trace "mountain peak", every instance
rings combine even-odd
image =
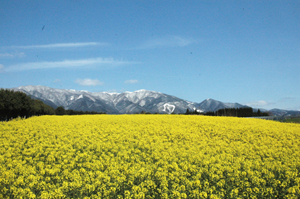
[[[147,92],[147,90],[145,89],[142,89],[134,91],[135,92]]]
[[[214,102],[221,102],[219,101],[211,98],[207,98],[207,99],[203,101]]]
[[[156,91],[152,91],[144,89],[139,89],[141,90],[131,91],[126,91],[123,93],[151,93],[149,92],[156,93],[160,93]]]
[[[112,95],[117,95],[121,93],[113,92],[103,92],[101,93]]]
[[[209,98],[203,101],[199,104],[198,103],[198,108],[205,111],[205,112],[214,111],[221,109],[230,108],[239,108],[246,107],[246,106],[236,103],[226,103]]]

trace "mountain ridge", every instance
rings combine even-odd
[[[105,112],[109,114],[128,114],[144,112],[157,113],[185,113],[188,108],[191,111],[204,112],[215,111],[219,109],[230,108],[237,108],[250,107],[237,103],[226,103],[209,98],[199,103],[186,100],[170,95],[155,91],[151,91],[143,89],[131,92],[127,91],[122,93],[96,92],[92,92],[81,90],[81,91],[70,89],[57,89],[44,86],[34,86],[30,85],[28,86],[23,86],[12,88],[12,90],[24,92],[25,93],[33,98],[41,100],[46,104],[55,108],[62,106],[66,109],[70,109],[78,111],[88,111]],[[276,111],[284,114],[289,113],[286,111]]]

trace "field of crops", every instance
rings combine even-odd
[[[48,116],[34,117],[24,120],[18,119],[13,121],[0,123],[0,198],[177,198],[300,198],[300,124],[293,124],[255,119],[220,117],[172,115],[99,115],[89,116]]]

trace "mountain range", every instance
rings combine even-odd
[[[144,90],[140,90],[132,92],[115,93],[103,92],[95,92],[81,91],[62,89],[56,89],[44,86],[20,86],[11,90],[23,92],[35,99],[38,99],[51,106],[55,108],[62,106],[66,109],[70,109],[80,111],[89,111],[104,112],[110,114],[128,114],[144,112],[157,113],[185,113],[188,108],[190,111],[205,112],[214,111],[225,108],[236,108],[249,107],[238,103],[226,103],[212,99],[208,99],[204,100],[200,103],[192,102],[170,95],[154,91]],[[276,109],[276,114],[289,114],[289,112],[285,110]],[[300,114],[299,110],[292,114],[296,113]]]

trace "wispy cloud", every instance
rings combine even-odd
[[[133,84],[138,83],[138,80],[130,79],[132,80],[127,80],[123,83],[128,84]]]
[[[260,101],[255,101],[246,103],[247,106],[254,107],[261,107],[266,106],[272,104],[272,103],[267,102],[263,100],[258,100]]]
[[[0,53],[0,58],[10,58],[21,57],[25,57],[25,53],[21,52],[18,52],[14,53]]]
[[[133,62],[116,60],[112,58],[103,58],[99,57],[97,58],[84,59],[76,60],[66,60],[62,61],[44,62],[37,62],[23,63],[10,66],[6,68],[5,69],[6,72],[15,72],[29,70],[41,69],[62,68],[72,68],[89,67],[110,66],[117,66],[129,64],[136,64],[139,62]]]
[[[38,45],[18,46],[12,46],[10,47],[19,48],[27,49],[40,48],[49,48],[47,49],[54,48],[74,48],[78,47],[95,46],[105,46],[109,45],[108,43],[92,42],[79,42],[75,43],[56,43],[52,44]]]
[[[167,36],[165,37],[158,38],[154,39],[151,39],[147,41],[138,48],[143,49],[156,48],[169,47],[183,47],[195,42],[194,40],[185,38],[184,37],[176,36]]]
[[[83,79],[77,78],[75,82],[80,85],[85,86],[92,86],[103,85],[105,84],[97,79]]]

